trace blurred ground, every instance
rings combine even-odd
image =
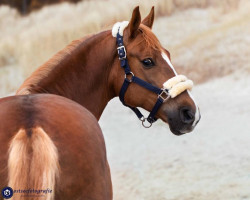
[[[250,4],[248,0],[235,1],[231,0],[223,1],[186,1],[170,0],[164,1],[158,0],[157,17],[154,27],[154,31],[162,43],[171,53],[172,62],[179,73],[187,75],[194,80],[196,84],[193,93],[200,106],[202,118],[194,132],[180,137],[174,136],[169,130],[167,125],[157,121],[151,129],[144,129],[134,115],[116,99],[110,102],[101,119],[100,123],[104,133],[112,175],[115,200],[250,200],[250,152],[248,147],[250,143],[250,83],[250,17],[249,12]],[[105,1],[105,4],[99,1],[88,1],[75,5],[63,4],[45,8],[26,17],[22,18],[15,11],[5,7],[0,7],[0,97],[13,92],[32,71],[72,40],[111,26],[114,22],[129,19],[132,8],[138,1],[127,3],[126,10],[116,1]],[[142,9],[143,13],[148,12],[152,2],[144,1]],[[90,9],[91,13],[83,12],[84,9]],[[105,16],[99,11],[106,9]],[[212,6],[206,5],[211,2]],[[56,8],[57,13],[53,14]]]

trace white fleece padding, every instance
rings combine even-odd
[[[170,79],[163,84],[163,87],[168,90],[169,90],[175,85],[180,82],[186,81],[187,79],[187,77],[183,75],[178,75]]]
[[[186,90],[191,90],[193,86],[193,82],[190,80],[188,80],[184,82],[181,82],[177,84],[169,90],[169,95],[172,97],[170,98],[174,98]]]
[[[193,86],[193,81],[187,79],[186,76],[182,75],[178,75],[170,79],[163,84],[163,88],[168,90],[169,94],[171,98],[174,98],[186,90],[191,90]]]
[[[112,36],[114,37],[118,36],[117,35],[119,29],[119,33],[122,37],[123,35],[124,29],[128,26],[129,22],[127,21],[122,21],[124,22],[119,22],[115,23],[112,29]]]

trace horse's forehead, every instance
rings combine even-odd
[[[151,29],[146,26],[142,24],[141,24],[139,28],[140,33],[141,32],[140,36],[141,35],[145,41],[145,44],[149,47],[153,48],[153,49],[162,51],[162,47],[160,43],[160,42],[156,36],[152,31]]]

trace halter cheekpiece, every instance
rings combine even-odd
[[[140,121],[141,121],[143,126],[147,128],[151,127],[153,123],[157,121],[157,119],[155,116],[157,112],[163,103],[167,101],[169,98],[173,98],[183,91],[179,91],[177,92],[173,90],[174,92],[172,95],[170,91],[172,89],[176,89],[175,85],[183,83],[187,84],[188,81],[190,87],[184,87],[184,89],[191,89],[192,86],[192,81],[187,79],[185,76],[181,75],[176,76],[170,79],[163,84],[164,88],[159,88],[135,76],[131,70],[128,62],[127,57],[126,49],[123,42],[123,32],[124,28],[128,25],[128,22],[123,22],[121,23],[116,23],[112,31],[113,36],[116,37],[117,45],[117,49],[121,67],[125,70],[125,76],[124,81],[119,94],[119,98],[123,105],[130,108],[137,116]],[[145,118],[138,108],[127,105],[124,100],[125,94],[128,88],[131,83],[135,83],[151,91],[157,95],[157,100],[152,110],[149,114],[147,118]]]

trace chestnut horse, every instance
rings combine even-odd
[[[129,23],[120,23],[119,27],[114,26],[113,30],[105,31],[73,42],[53,57],[32,74],[17,91],[17,95],[0,99],[0,158],[0,189],[7,185],[17,191],[30,189],[43,190],[49,188],[53,192],[34,197],[34,194],[18,192],[14,193],[13,199],[43,199],[50,200],[54,199],[63,200],[73,199],[92,200],[112,200],[112,186],[109,166],[107,161],[105,144],[102,132],[98,124],[98,120],[107,104],[111,99],[119,95],[124,104],[133,109],[139,117],[136,107],[141,107],[151,112],[151,124],[158,118],[169,124],[170,129],[174,134],[179,135],[192,131],[199,120],[200,116],[198,108],[186,87],[174,96],[169,95],[167,90],[160,89],[165,81],[170,79],[168,91],[175,85],[177,75],[170,61],[168,51],[163,48],[151,30],[154,19],[154,8],[142,22],[138,6],[136,7]],[[117,54],[116,34],[122,41],[118,41],[119,57]],[[185,78],[180,77],[179,85],[185,83]],[[124,82],[124,68],[127,75]],[[158,95],[154,94],[153,90],[158,90]],[[160,102],[159,106],[155,101]],[[143,122],[146,120],[140,117]]]

